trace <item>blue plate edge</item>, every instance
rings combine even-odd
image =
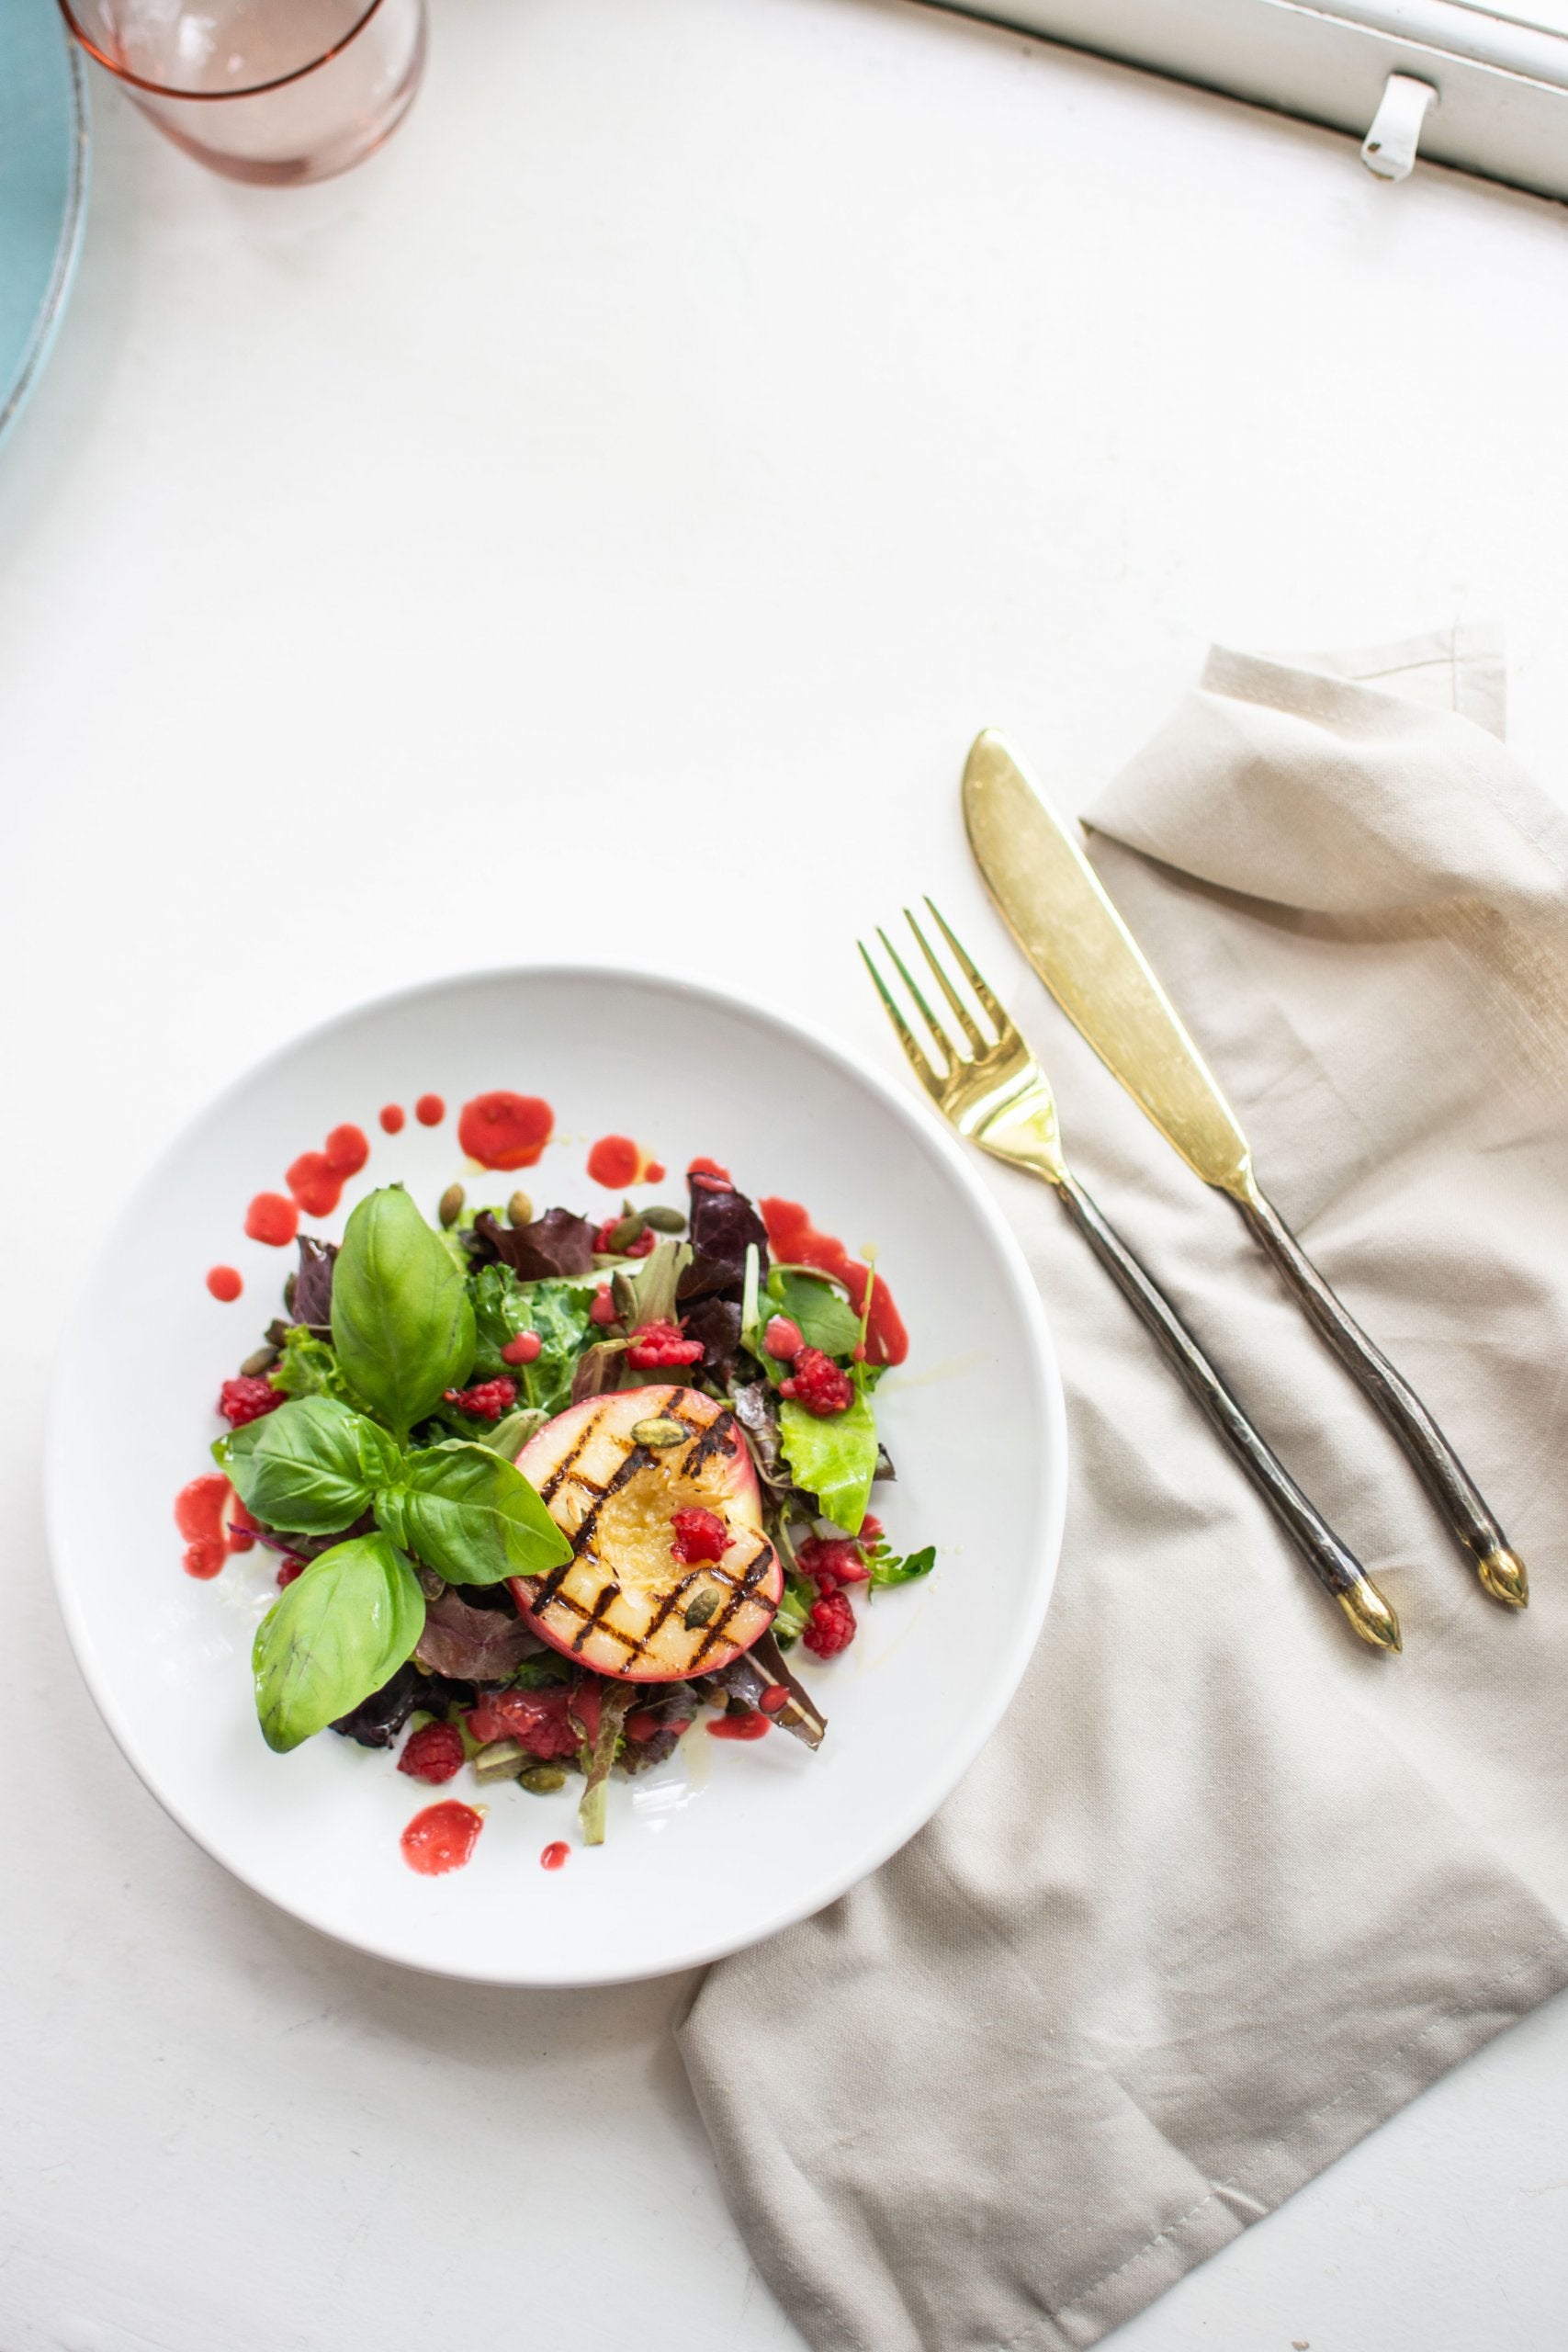
[[[68,198],[48,289],[38,314],[32,336],[6,404],[0,411],[0,441],[4,438],[24,407],[52,348],[80,255],[85,231],[90,179],[90,118],[84,62],[75,43],[61,27],[67,47],[74,136]]]

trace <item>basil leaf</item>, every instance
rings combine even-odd
[[[341,1369],[354,1393],[400,1438],[439,1404],[446,1389],[464,1385],[475,1354],[474,1316],[463,1275],[437,1234],[426,1223],[406,1192],[396,1186],[375,1191],[355,1207],[335,1264],[332,1305],[333,1339]]]
[[[828,1284],[794,1272],[780,1275],[777,1286],[778,1312],[796,1324],[806,1343],[831,1357],[851,1357],[861,1338],[861,1318],[845,1298]]]
[[[412,1564],[380,1533],[350,1540],[321,1555],[284,1593],[258,1629],[252,1655],[257,1712],[264,1736],[271,1748],[285,1753],[357,1706],[384,1684],[412,1653],[424,1623],[424,1599]]]
[[[526,1478],[508,1460],[484,1445],[454,1439],[409,1456],[397,1489],[376,1496],[377,1515],[419,1559],[452,1583],[492,1584],[511,1576],[536,1576],[570,1557],[571,1546]]]
[[[936,1555],[934,1546],[927,1546],[919,1552],[904,1557],[880,1557],[873,1551],[869,1560],[869,1583],[874,1587],[891,1586],[916,1579],[929,1574],[934,1566]]]
[[[234,1431],[214,1450],[247,1509],[267,1526],[289,1532],[329,1534],[349,1526],[369,1506],[375,1487],[395,1475],[400,1454],[386,1433],[338,1399],[319,1396],[290,1401]]]
[[[791,1398],[779,1400],[779,1425],[782,1448],[796,1485],[817,1498],[823,1515],[852,1536],[859,1532],[867,1507],[878,1456],[878,1442],[871,1400],[857,1376],[854,1399],[844,1410],[827,1418],[818,1418]]]

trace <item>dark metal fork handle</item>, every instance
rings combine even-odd
[[[1378,1648],[1396,1651],[1402,1646],[1396,1615],[1353,1555],[1325,1521],[1250,1420],[1170,1302],[1077,1181],[1066,1173],[1056,1188],[1069,1215],[1157,1342],[1165,1356],[1227,1444],[1323,1588],[1339,1603],[1359,1637]]]
[[[1355,1321],[1268,1199],[1255,1189],[1235,1202],[1249,1227],[1292,1291],[1404,1450],[1443,1514],[1472,1556],[1482,1582],[1494,1598],[1514,1607],[1526,1606],[1529,1581],[1523,1565],[1438,1423],[1396,1368]]]

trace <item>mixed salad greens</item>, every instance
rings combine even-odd
[[[536,1217],[525,1196],[469,1215],[453,1185],[433,1226],[400,1185],[374,1191],[353,1209],[340,1247],[303,1235],[280,1318],[219,1401],[230,1430],[213,1445],[244,1538],[281,1553],[280,1594],[254,1637],[257,1716],[269,1746],[285,1752],[328,1727],[367,1747],[389,1747],[409,1728],[399,1769],[443,1783],[463,1770],[545,1793],[581,1771],[585,1840],[603,1841],[607,1778],[661,1761],[705,1707],[726,1736],[756,1737],[775,1726],[818,1747],[826,1719],[788,1663],[796,1645],[826,1659],[854,1638],[853,1593],[923,1577],[934,1552],[896,1556],[869,1509],[874,1485],[895,1475],[877,1433],[874,1399],[890,1352],[874,1326],[874,1269],[774,1261],[763,1219],[716,1163],[699,1159],[689,1173],[689,1209],[630,1206],[602,1225],[557,1206]]]

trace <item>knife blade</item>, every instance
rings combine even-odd
[[[1400,1373],[1351,1317],[1259,1187],[1247,1137],[1208,1065],[1087,858],[1077,825],[1055,810],[1004,736],[988,729],[976,739],[965,765],[962,799],[971,846],[992,896],[1038,976],[1108,1068],[1202,1180],[1229,1195],[1296,1299],[1401,1443],[1493,1598],[1518,1609],[1529,1600],[1526,1569],[1435,1419]]]

